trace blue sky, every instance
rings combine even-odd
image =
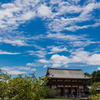
[[[48,67],[56,68],[75,69],[82,69],[83,72],[86,72],[91,73],[96,70],[100,70],[100,0],[0,0],[0,68],[1,68],[3,72],[7,72],[15,77],[19,74],[22,74],[27,75],[34,72],[37,77],[42,76],[44,76]]]

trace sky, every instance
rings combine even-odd
[[[100,70],[100,0],[0,0],[0,67],[4,73],[6,72],[14,77],[15,77],[19,74],[28,75],[35,72],[36,77],[40,77],[45,75],[47,70],[47,68],[53,68],[74,69],[82,69],[83,73],[87,72],[91,74],[94,71]]]

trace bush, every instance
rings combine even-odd
[[[45,98],[54,98],[56,96],[57,92],[55,89],[52,89],[47,86],[44,87],[45,94]]]

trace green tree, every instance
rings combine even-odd
[[[97,71],[93,71],[91,75],[92,77],[92,85],[95,81],[94,79],[96,72]]]
[[[100,86],[100,82],[94,82],[91,89],[89,90],[90,94],[94,95],[98,94],[98,91],[95,90]]]
[[[18,77],[16,77],[12,79],[11,80],[11,75],[7,75],[7,72],[6,74],[2,73],[1,72],[0,78],[4,80],[0,83],[1,84],[0,89],[1,89],[0,92],[0,98],[3,100],[6,98],[6,100],[41,100],[44,96],[45,98],[46,93],[45,95],[44,86],[46,85],[48,77],[45,77],[44,80],[41,80],[41,78],[35,78],[35,81],[33,82],[32,78],[28,76],[18,75]]]
[[[45,86],[44,89],[45,94],[45,98],[55,97],[57,93],[58,92],[54,89],[52,89],[47,86]]]
[[[89,87],[91,84],[91,80],[87,80],[86,82]],[[91,75],[88,73],[86,72],[83,74],[90,77]]]
[[[100,82],[100,71],[98,70],[95,75],[94,80],[96,82]]]

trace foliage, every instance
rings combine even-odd
[[[100,82],[100,71],[98,70],[95,75],[94,80],[96,82]]]
[[[98,93],[96,90],[100,85],[100,82],[94,82],[92,88],[89,90],[90,94],[95,95]]]
[[[96,72],[96,71],[93,71],[91,75],[92,77],[92,83],[96,82],[95,81],[94,79]]]
[[[87,80],[86,82],[89,87],[92,83],[90,82],[93,80]],[[90,77],[91,75],[90,74],[86,72],[86,73],[83,74]]]
[[[94,100],[100,100],[100,94],[96,94],[98,95],[91,95],[91,99]]]
[[[93,71],[92,74],[90,74],[86,72],[85,71],[84,75],[91,76],[92,78],[92,79],[87,81],[87,83],[86,81],[87,85],[91,85],[95,82],[100,82],[100,71],[99,70],[97,71]]]
[[[38,79],[34,77],[34,79],[30,77],[25,75],[24,78],[22,74],[18,75],[18,77],[16,77],[12,79],[11,80],[11,75],[7,75],[7,73],[5,74],[1,72],[0,73],[0,77],[3,81],[0,82],[0,97],[2,100],[6,100],[4,99],[9,100],[41,100],[44,96],[45,98],[45,94],[44,87],[46,85],[48,77],[45,77],[44,80],[41,80],[41,78],[38,78]]]
[[[45,98],[55,97],[57,93],[58,92],[54,89],[52,89],[47,86],[45,86],[44,89],[46,96],[45,94]]]

